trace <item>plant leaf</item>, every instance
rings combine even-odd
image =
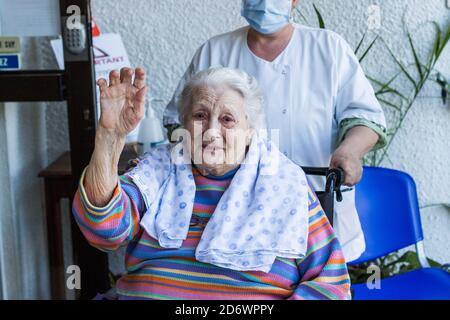
[[[319,23],[319,27],[322,29],[326,29],[325,23],[323,18],[320,12],[316,6],[317,5],[313,4],[314,9],[318,19]]]
[[[387,83],[383,84],[380,81],[379,84],[382,85],[380,89],[379,89],[377,93],[379,92],[383,92],[387,89],[390,93],[391,92],[395,90],[390,87],[391,83],[402,73],[397,73],[395,76],[390,79]]]
[[[366,50],[361,57],[360,59],[359,57],[359,62],[361,63],[372,48],[376,41],[378,40],[379,36],[377,36],[371,43],[367,49]]]
[[[380,98],[378,98],[379,101],[394,109],[399,112],[401,112],[401,108],[398,106],[384,99]]]
[[[302,10],[298,9],[298,7],[295,7],[295,10],[304,21],[307,25],[311,25],[310,24],[308,20],[301,11]]]
[[[368,76],[367,77],[368,79],[373,82],[380,86],[382,89],[383,87],[383,92],[376,93],[376,95],[381,95],[385,93],[385,91],[387,92],[395,94],[405,100],[408,101],[408,98],[406,97],[401,93],[395,89],[394,89],[388,85],[386,87],[386,84],[372,77]],[[398,77],[399,74],[401,74],[401,72],[394,77],[394,78]],[[385,90],[389,90],[387,91]]]
[[[417,68],[421,79],[425,78],[424,77],[424,74],[422,68],[421,63],[418,57],[417,52],[414,46],[414,44],[410,33],[407,34],[407,35],[415,61],[416,67]]]
[[[438,52],[437,58],[439,58],[446,46],[450,40],[450,24],[447,29],[446,33],[443,39],[442,40],[442,44],[439,49]]]
[[[390,54],[394,60],[395,62],[400,68],[405,75],[411,82],[414,86],[416,93],[419,91],[418,86],[418,85],[414,79],[409,73],[400,61],[399,61],[390,48],[387,44],[385,44]]]
[[[437,23],[433,21],[432,23],[435,27],[437,31],[436,37],[431,54],[430,55],[427,65],[428,70],[432,70],[434,65],[436,62],[439,55],[440,46],[440,42],[442,34],[441,28],[440,27]]]
[[[366,35],[366,33],[364,33],[358,45],[357,44],[357,48],[355,50],[355,55],[357,54],[363,43],[365,39]]]
[[[442,264],[439,263],[429,258],[427,258],[428,261],[431,267],[437,268],[441,268],[443,267]]]

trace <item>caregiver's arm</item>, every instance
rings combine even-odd
[[[364,155],[375,147],[375,149],[382,148],[386,143],[386,122],[383,110],[377,98],[373,88],[366,76],[353,49],[342,37],[337,36],[336,40],[335,73],[336,77],[334,80],[337,87],[335,111],[335,119],[339,126],[337,141],[339,148],[334,152],[331,167],[342,167],[346,175],[344,185],[353,186],[361,179],[362,167],[361,161]]]
[[[334,231],[324,213],[316,196],[310,189],[309,194],[309,230],[307,252],[304,259],[296,261],[300,276],[300,282],[289,300],[321,300],[326,299],[339,300],[350,299],[350,281],[345,260],[339,243]]]
[[[375,131],[368,127],[364,126],[355,126],[347,131],[344,139],[334,153],[329,167],[335,168],[339,167],[343,169],[345,174],[345,179],[344,184],[348,186],[352,186],[357,184],[361,178],[362,172],[362,159],[377,143],[379,139],[379,135]]]

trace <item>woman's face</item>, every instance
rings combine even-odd
[[[246,148],[250,141],[252,132],[244,109],[244,99],[240,93],[225,86],[206,86],[195,88],[192,94],[192,100],[189,110],[185,116],[185,128],[189,131],[191,138],[191,154],[193,162],[198,166],[200,170],[205,169],[210,174],[217,175],[221,175],[237,167],[244,160],[245,156]]]

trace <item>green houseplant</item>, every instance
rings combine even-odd
[[[361,63],[374,48],[374,44],[378,41],[382,41],[383,47],[387,51],[398,69],[387,81],[379,80],[376,76],[366,75],[375,88],[377,98],[384,108],[389,111],[391,116],[388,120],[388,143],[385,148],[369,153],[364,160],[365,165],[380,166],[385,160],[389,160],[389,151],[393,141],[401,129],[403,123],[425,85],[428,81],[433,81],[440,86],[443,103],[446,104],[450,86],[446,79],[435,69],[436,64],[441,57],[450,39],[450,25],[443,31],[436,22],[427,22],[433,25],[435,32],[435,38],[430,53],[425,61],[421,61],[417,52],[413,37],[408,31],[406,35],[413,61],[405,65],[398,59],[382,37],[375,35],[372,40],[368,41],[368,33],[364,34],[356,47],[355,52]],[[369,266],[374,265],[379,267],[382,279],[419,268],[420,264],[415,251],[407,251],[403,253],[396,252],[367,263],[357,266],[348,266],[352,283],[366,283],[371,274],[367,272]],[[326,29],[325,19],[317,6],[313,4],[314,11],[320,28]],[[411,91],[403,92],[394,85],[398,82],[405,80],[411,84]],[[299,21],[311,25],[311,24],[297,7],[295,12]],[[442,267],[438,262],[428,259],[430,266],[435,267]],[[450,207],[445,204],[436,204],[445,206]]]

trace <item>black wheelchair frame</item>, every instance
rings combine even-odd
[[[335,195],[336,193],[336,200],[339,202],[343,201],[341,187],[344,181],[344,171],[339,168],[332,168],[306,167],[302,167],[302,168],[306,175],[319,176],[323,176],[326,178],[325,189],[324,191],[315,191],[315,192],[322,207],[331,225],[333,225],[334,207],[334,203]]]

